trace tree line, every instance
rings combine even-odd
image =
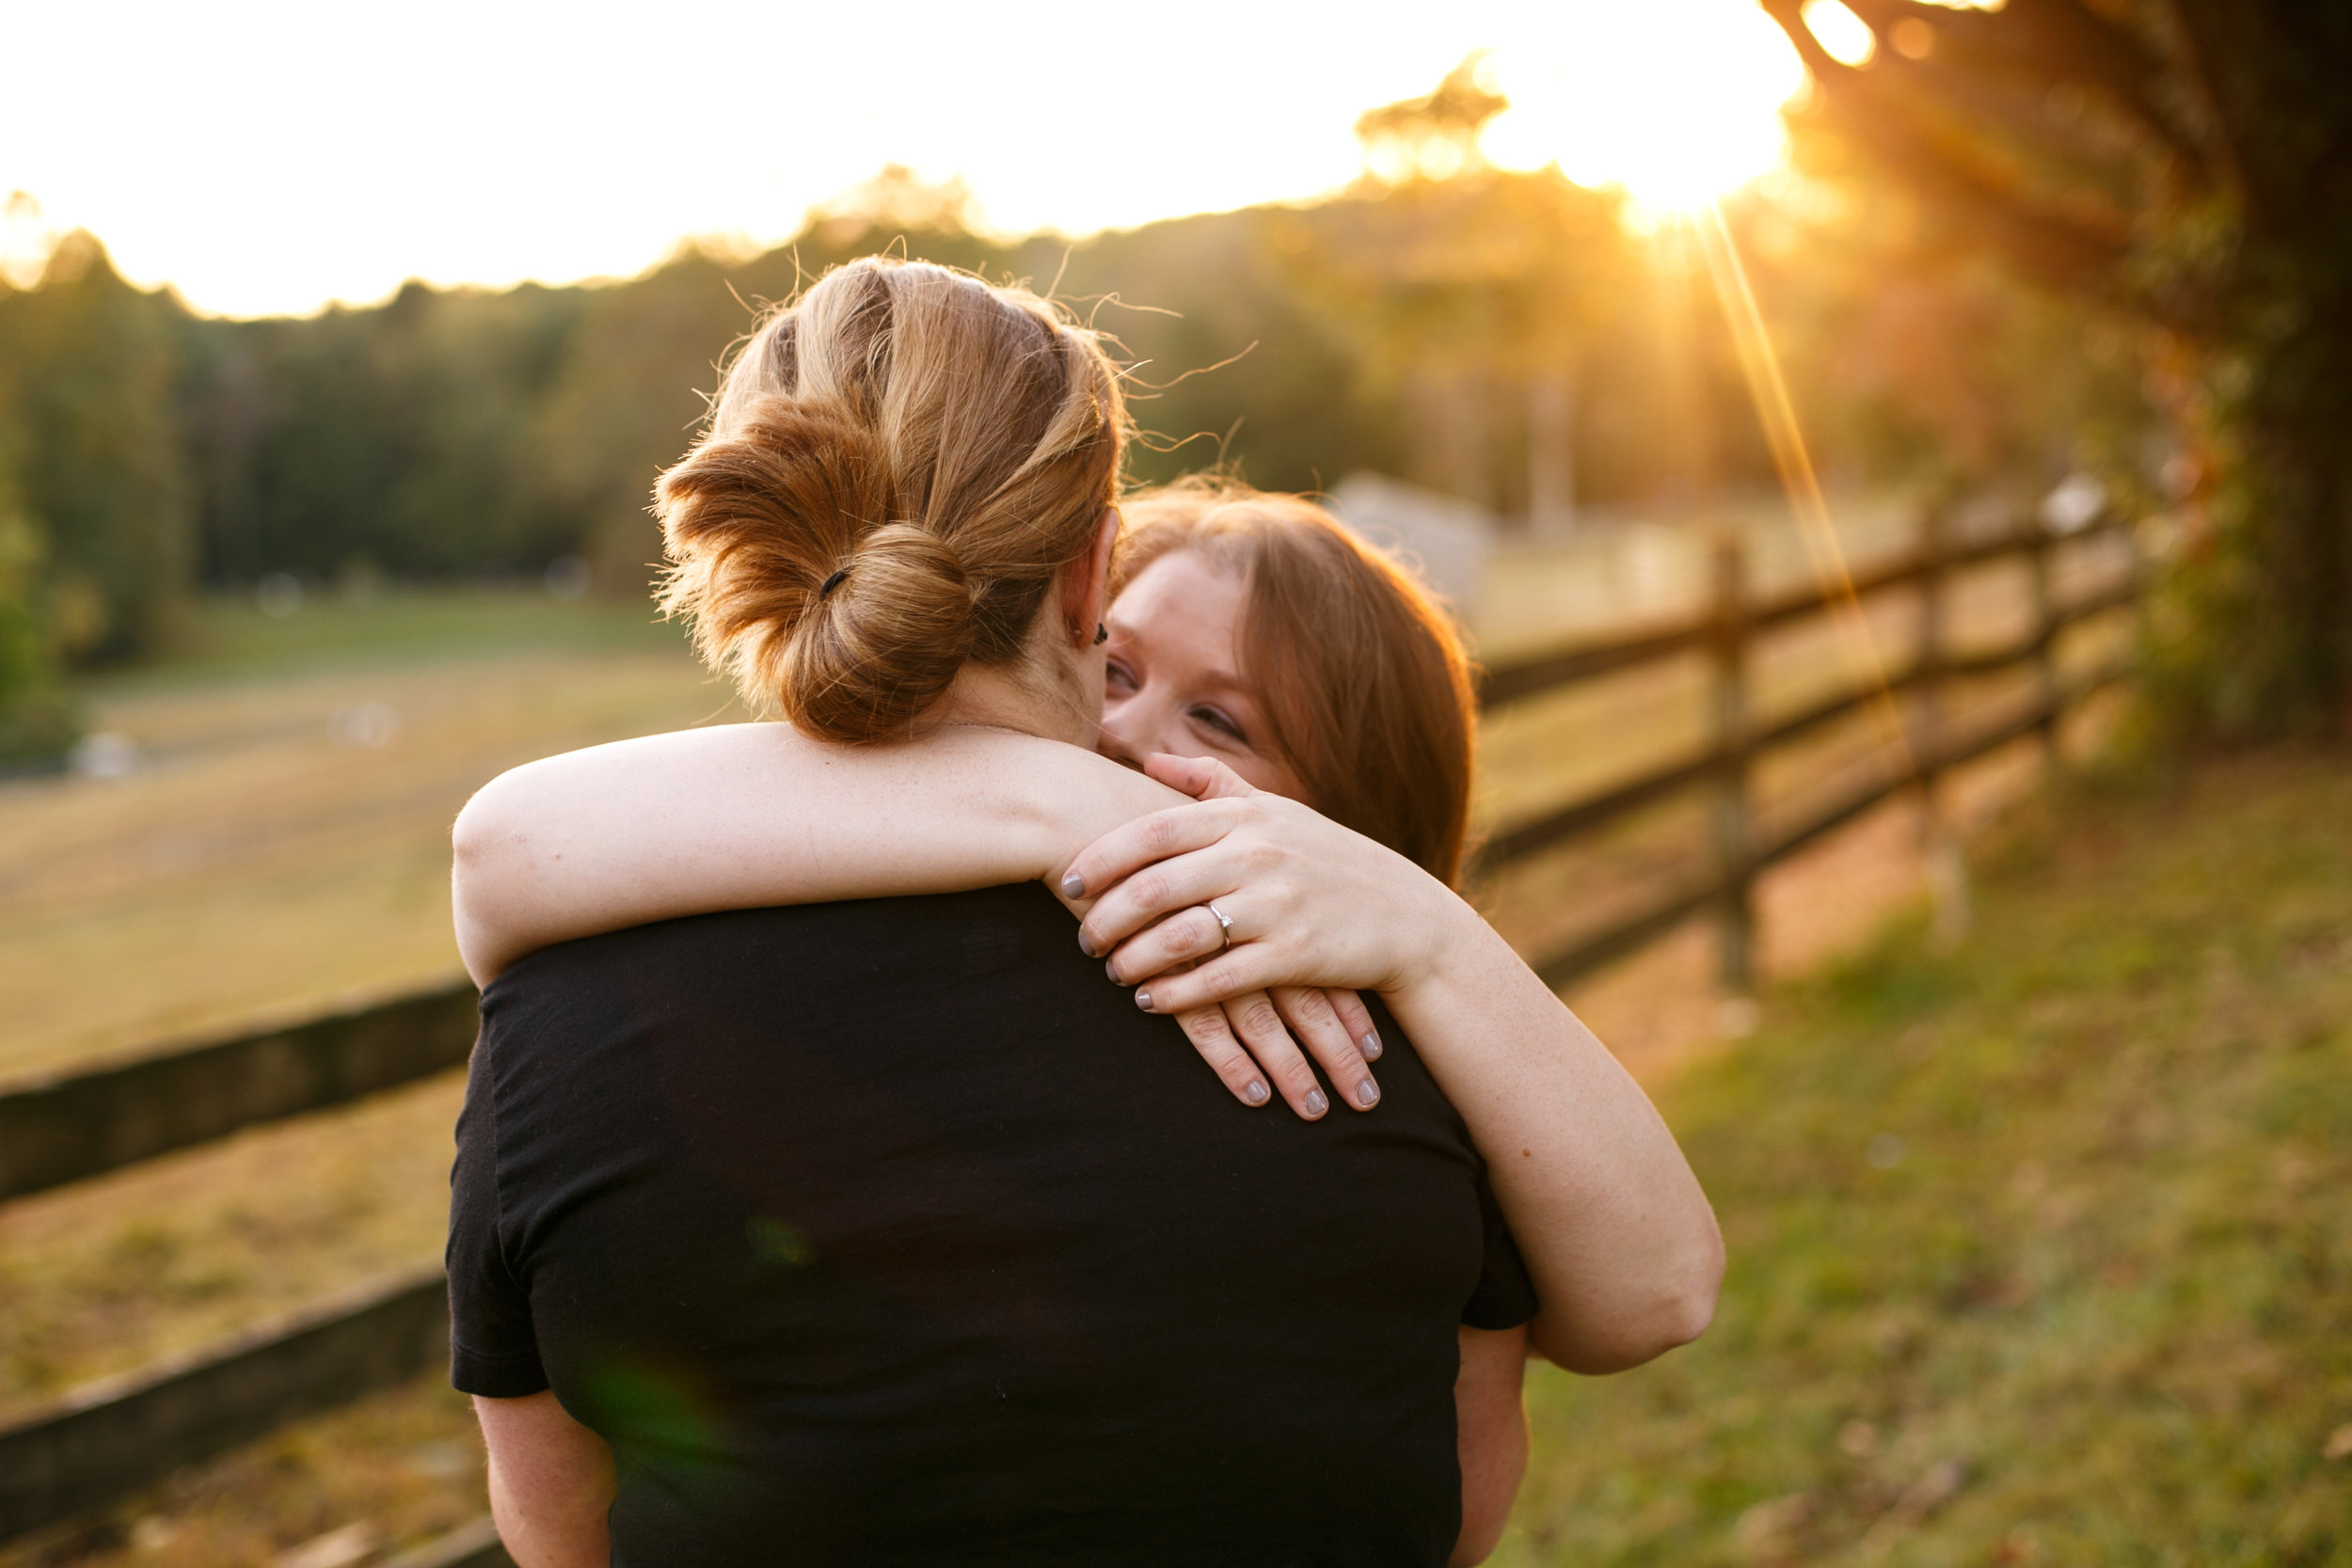
[[[977,233],[961,195],[892,169],[810,217],[791,242],[754,256],[691,245],[623,283],[491,291],[409,284],[386,303],[295,319],[217,320],[122,280],[92,236],[67,236],[33,287],[0,290],[0,758],[54,752],[71,728],[61,672],[155,656],[183,635],[191,596],[283,572],[320,581],[357,572],[428,579],[536,571],[556,557],[581,556],[603,593],[640,594],[659,546],[646,506],[654,478],[690,441],[726,345],[826,266],[882,248],[1032,283],[1118,340],[1141,431],[1134,469],[1146,482],[1220,463],[1268,487],[1316,490],[1365,467],[1417,481],[1522,518],[1567,501],[1634,501],[1771,480],[1731,341],[1673,234],[1629,230],[1618,194],[1485,166],[1474,138],[1501,99],[1478,97],[1464,68],[1431,96],[1368,115],[1361,132],[1400,171],[1317,201],[1180,218],[1076,243]],[[2018,471],[2048,477],[2074,463],[2087,410],[2130,404],[2060,316],[1973,258],[1919,244],[1915,224],[1865,192],[1824,201],[1846,179],[1829,159],[1805,201],[1751,195],[1728,210],[1810,424],[1831,469],[1883,480]]]

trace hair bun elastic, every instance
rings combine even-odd
[[[847,578],[850,572],[848,565],[837,569],[825,578],[819,589],[819,600],[823,599]]]

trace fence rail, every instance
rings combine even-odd
[[[1481,869],[1500,866],[1594,831],[1710,777],[1730,762],[1800,738],[1880,699],[1876,687],[1845,690],[1781,717],[1757,731],[1715,742],[1697,753],[1658,766],[1633,779],[1494,833],[1481,847],[1476,861]],[[1947,657],[1932,670],[1916,665],[1888,675],[1886,695],[1901,695],[1932,679],[1967,678],[1997,673],[2042,654],[2058,630],[2131,602],[2135,593],[2130,583],[2116,583],[2052,612],[2050,629],[1997,649]]]
[[[93,1070],[52,1076],[0,1093],[0,1199],[29,1194],[220,1137],[243,1128],[344,1102],[445,1069],[465,1061],[475,1035],[475,990],[461,983],[281,1027],[147,1054]]]
[[[1702,875],[1658,885],[1606,925],[1529,960],[1556,988],[1629,951],[1713,904],[1720,911],[1721,977],[1738,990],[1753,985],[1753,886],[1757,874],[1867,809],[1903,791],[1918,789],[1933,816],[1933,786],[1941,773],[2030,733],[2051,737],[2066,708],[2123,673],[2119,666],[2063,686],[2056,673],[2055,644],[2064,629],[2135,601],[2137,572],[2128,571],[2060,606],[2052,588],[2052,551],[2063,545],[2110,538],[2125,526],[2112,515],[2060,540],[2030,522],[1995,536],[1950,546],[1931,515],[1918,551],[1855,574],[1845,586],[1808,586],[1758,599],[1747,593],[1745,554],[1734,539],[1718,543],[1712,601],[1704,613],[1626,636],[1535,655],[1489,671],[1479,689],[1486,711],[1680,656],[1703,652],[1711,666],[1711,734],[1704,748],[1498,832],[1477,851],[1471,875],[1483,876],[1609,827],[1629,816],[1695,789],[1712,787],[1708,863]],[[1853,687],[1758,724],[1747,657],[1759,634],[1905,586],[1921,593],[1920,637],[1912,661],[1879,683]],[[1879,703],[1901,704],[1903,743],[1861,774],[1793,828],[1758,821],[1749,795],[1754,766],[1765,754]],[[2031,568],[2034,622],[2026,637],[1997,647],[1955,653],[1947,644],[1946,584],[1958,572],[2019,557]],[[1946,713],[1948,686],[2028,666],[2038,674],[2033,700],[2017,713],[1979,712],[1954,721]]]
[[[447,1358],[448,1313],[442,1273],[438,1264],[406,1271],[340,1292],[297,1313],[261,1324],[209,1346],[84,1386],[0,1430],[0,1540],[40,1527],[98,1505],[287,1423],[405,1380]]]
[[[1722,927],[1725,979],[1745,985],[1752,946],[1751,888],[1757,873],[1902,790],[1929,786],[1941,772],[2031,734],[2048,736],[2067,708],[2123,672],[2116,664],[2061,682],[2053,651],[2063,628],[2131,602],[2136,586],[2127,575],[2060,607],[2052,592],[2051,550],[2121,527],[2113,519],[2059,542],[2034,529],[1947,548],[1932,528],[1918,553],[1859,574],[1851,586],[1861,596],[1913,586],[1924,594],[1919,647],[1886,689],[1855,688],[1755,723],[1746,656],[1758,634],[1830,610],[1842,593],[1812,588],[1752,599],[1736,546],[1718,550],[1714,602],[1705,615],[1503,664],[1484,674],[1479,696],[1489,710],[1693,651],[1710,659],[1713,734],[1704,749],[1494,834],[1477,863],[1487,871],[1540,854],[1688,790],[1710,790],[1710,854],[1703,871],[1645,890],[1629,909],[1531,962],[1556,988],[1712,908]],[[0,1541],[95,1507],[288,1421],[405,1380],[446,1354],[447,1308],[439,1267],[426,1265],[340,1294],[210,1347],[83,1387],[0,1431]],[[0,1091],[0,1200],[40,1191],[276,1120],[397,1087],[462,1064],[475,1034],[472,987],[456,983],[389,1002]],[[1905,739],[1772,812],[1753,809],[1747,778],[1757,758],[1883,698],[1912,698]],[[1943,588],[1950,573],[2022,554],[2032,567],[2035,624],[2029,636],[1995,649],[1956,655],[1944,646]],[[506,1560],[485,1521],[397,1560],[403,1568],[487,1568]],[[1962,716],[1945,713],[1946,685],[2033,665],[2034,688]]]
[[[1605,927],[1530,962],[1555,990],[1639,947],[1712,904],[1737,885],[1734,875],[1718,866],[1686,879],[1662,884]],[[1916,783],[1914,768],[1866,765],[1853,779],[1835,783],[1780,822],[1766,818],[1767,831],[1753,852],[1749,872],[1789,856]],[[1920,759],[1923,767],[1947,770],[2039,731],[2057,713],[2126,673],[2120,663],[2101,670],[2067,688],[2057,706],[2042,698],[1947,734],[1937,751]]]
[[[1852,573],[1848,585],[1806,584],[1743,606],[1742,618],[1751,630],[1767,630],[1833,607],[1850,592],[1862,597],[2010,557],[2038,558],[2062,546],[2113,533],[2124,525],[2110,515],[2071,534],[2055,537],[2033,524],[1956,546],[1928,548]],[[1520,656],[1485,672],[1476,687],[1482,706],[1493,708],[1567,685],[1582,682],[1704,647],[1720,623],[1720,605],[1697,614],[1599,640],[1579,640],[1552,650]]]

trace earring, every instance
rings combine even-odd
[[[1093,640],[1093,646],[1102,646],[1107,640],[1107,630],[1106,626],[1099,622]]]

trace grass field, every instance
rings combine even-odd
[[[635,607],[554,604],[539,594],[479,592],[379,597],[271,620],[234,604],[211,607],[189,656],[151,671],[93,683],[88,695],[93,727],[135,746],[138,765],[123,778],[33,778],[0,785],[0,988],[10,1020],[0,1048],[0,1079],[262,1015],[307,1011],[349,993],[394,989],[455,973],[447,910],[448,825],[469,794],[500,770],[546,752],[698,721],[731,706],[689,657],[679,637]]]
[[[2078,793],[2004,830],[1987,853],[1978,935],[1956,956],[1933,955],[1911,922],[1865,957],[1770,996],[1758,1036],[1670,1085],[1661,1102],[1720,1209],[1732,1260],[1720,1317],[1706,1340],[1647,1370],[1600,1382],[1545,1372],[1534,1378],[1536,1460],[1502,1561],[1532,1563],[2310,1564],[2352,1562],[2352,757],[2302,754],[2216,761],[2162,791]]]

